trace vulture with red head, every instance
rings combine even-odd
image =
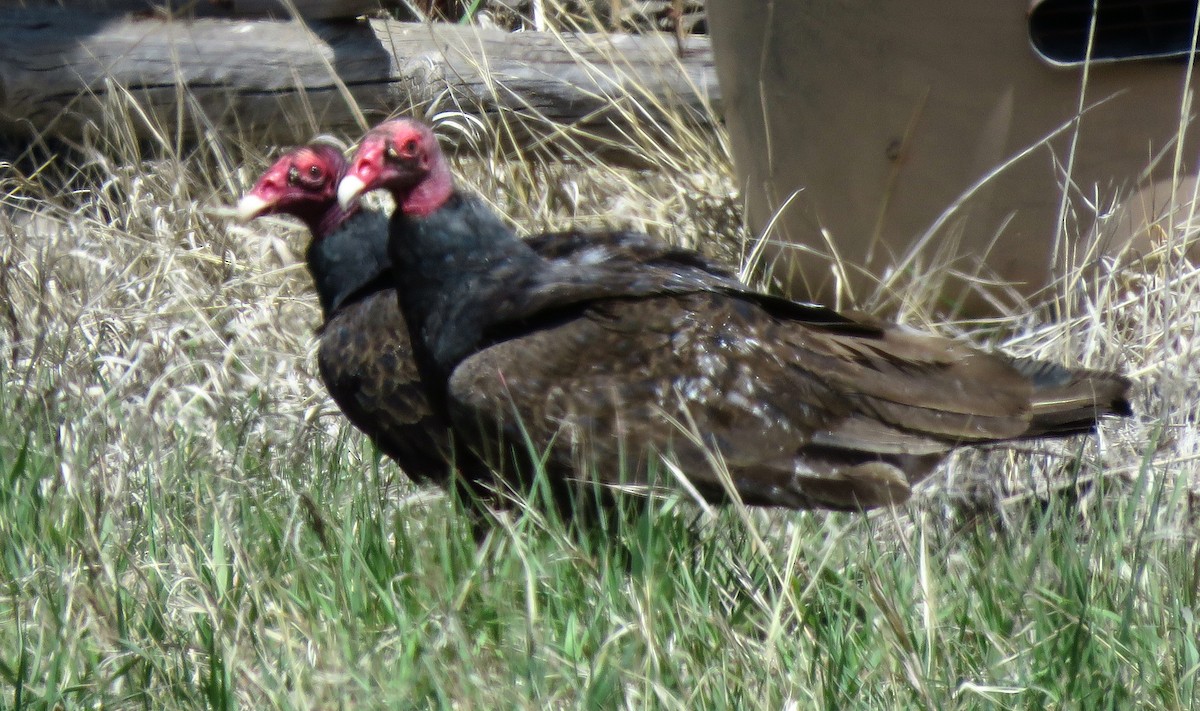
[[[306,252],[306,263],[315,285],[324,319],[319,331],[318,365],[321,378],[342,412],[414,480],[448,484],[453,461],[475,495],[486,495],[476,483],[486,476],[484,467],[469,452],[453,453],[445,420],[430,407],[414,356],[409,330],[397,298],[388,251],[388,216],[380,210],[354,206],[344,209],[337,204],[336,189],[347,164],[341,152],[333,146],[317,143],[289,150],[266,171],[238,204],[239,217],[244,221],[271,214],[290,215],[307,225],[312,237]],[[548,261],[567,264],[607,264],[619,270],[622,265],[664,265],[723,282],[733,280],[731,275],[694,252],[677,248],[634,232],[591,233],[565,232],[534,235],[525,244]]]
[[[430,404],[450,422],[455,438],[496,473],[496,487],[524,486],[529,471],[543,466],[551,482],[581,491],[647,491],[676,481],[694,495],[716,503],[735,497],[753,505],[858,510],[900,502],[956,447],[1091,432],[1104,415],[1130,415],[1129,381],[1117,373],[1064,367],[982,351],[965,343],[754,291],[733,279],[670,263],[638,264],[548,259],[519,238],[481,200],[457,188],[432,129],[415,120],[397,119],[378,126],[363,139],[338,190],[340,204],[350,207],[365,190],[386,189],[397,202],[388,230],[393,282]]]

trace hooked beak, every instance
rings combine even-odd
[[[271,203],[256,195],[252,194],[246,194],[239,202],[236,208],[237,218],[243,222],[248,222],[263,214],[271,207]]]
[[[339,205],[343,210],[347,210],[356,202],[366,189],[366,183],[356,175],[350,174],[342,178],[338,187],[337,196]]]

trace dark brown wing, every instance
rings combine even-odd
[[[484,457],[498,428],[512,441],[532,443],[558,474],[574,471],[595,459],[590,475],[603,482],[643,485],[646,457],[667,450],[701,495],[718,501],[730,484],[747,503],[798,507],[865,508],[901,501],[954,445],[1017,438],[1030,431],[1035,389],[1031,379],[1007,361],[954,341],[870,324],[858,329],[825,322],[823,313],[813,323],[774,314],[755,299],[710,292],[597,302],[581,314],[479,352],[459,365],[449,385],[455,428],[472,435]],[[727,484],[708,454],[718,450],[728,472]]]
[[[319,370],[329,392],[345,415],[414,480],[445,483],[451,473],[447,459],[449,432],[441,418],[434,415],[418,373],[407,328],[394,289],[384,288],[350,301],[336,311],[322,329],[318,355]],[[731,273],[690,250],[678,248],[638,232],[550,232],[529,238],[530,245],[544,257],[566,265],[603,264],[619,271],[633,265],[655,265],[699,273],[710,272],[720,281],[733,278]],[[483,465],[460,452],[456,460],[470,480],[484,478]],[[386,230],[385,222],[370,228]]]
[[[736,280],[737,274],[727,266],[714,262],[695,250],[678,247],[643,233],[625,230],[607,231],[588,231],[572,230],[536,234],[526,238],[526,243],[545,259],[565,262],[576,266],[592,264],[615,263],[662,266],[699,270],[711,275]]]
[[[445,482],[449,474],[446,458],[448,431],[440,419],[434,417],[423,388],[413,356],[408,330],[400,310],[394,290],[386,289],[374,293],[337,311],[326,324],[321,333],[318,355],[320,373],[331,396],[353,424],[367,435],[415,481]]]
[[[1083,369],[1071,369],[1034,359],[1011,359],[1012,366],[1032,381],[1035,390],[1031,426],[1025,436],[1059,436],[1093,432],[1099,417],[1110,414],[1128,416],[1134,414],[1127,398],[1132,384],[1130,380],[1116,373]]]

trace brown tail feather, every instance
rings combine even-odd
[[[1065,368],[1048,362],[1029,359],[1014,359],[1011,364],[1023,374],[1030,378],[1034,387],[1031,424],[1022,437],[1064,436],[1094,431],[1099,418],[1110,415],[1129,416],[1133,414],[1127,395],[1132,383],[1127,378],[1112,372]]]

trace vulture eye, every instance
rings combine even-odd
[[[309,169],[309,173],[310,177],[315,178],[321,177],[322,173],[321,168],[316,165],[312,165]]]
[[[415,138],[410,138],[405,142],[404,147],[404,153],[411,156],[416,154],[418,145]]]

